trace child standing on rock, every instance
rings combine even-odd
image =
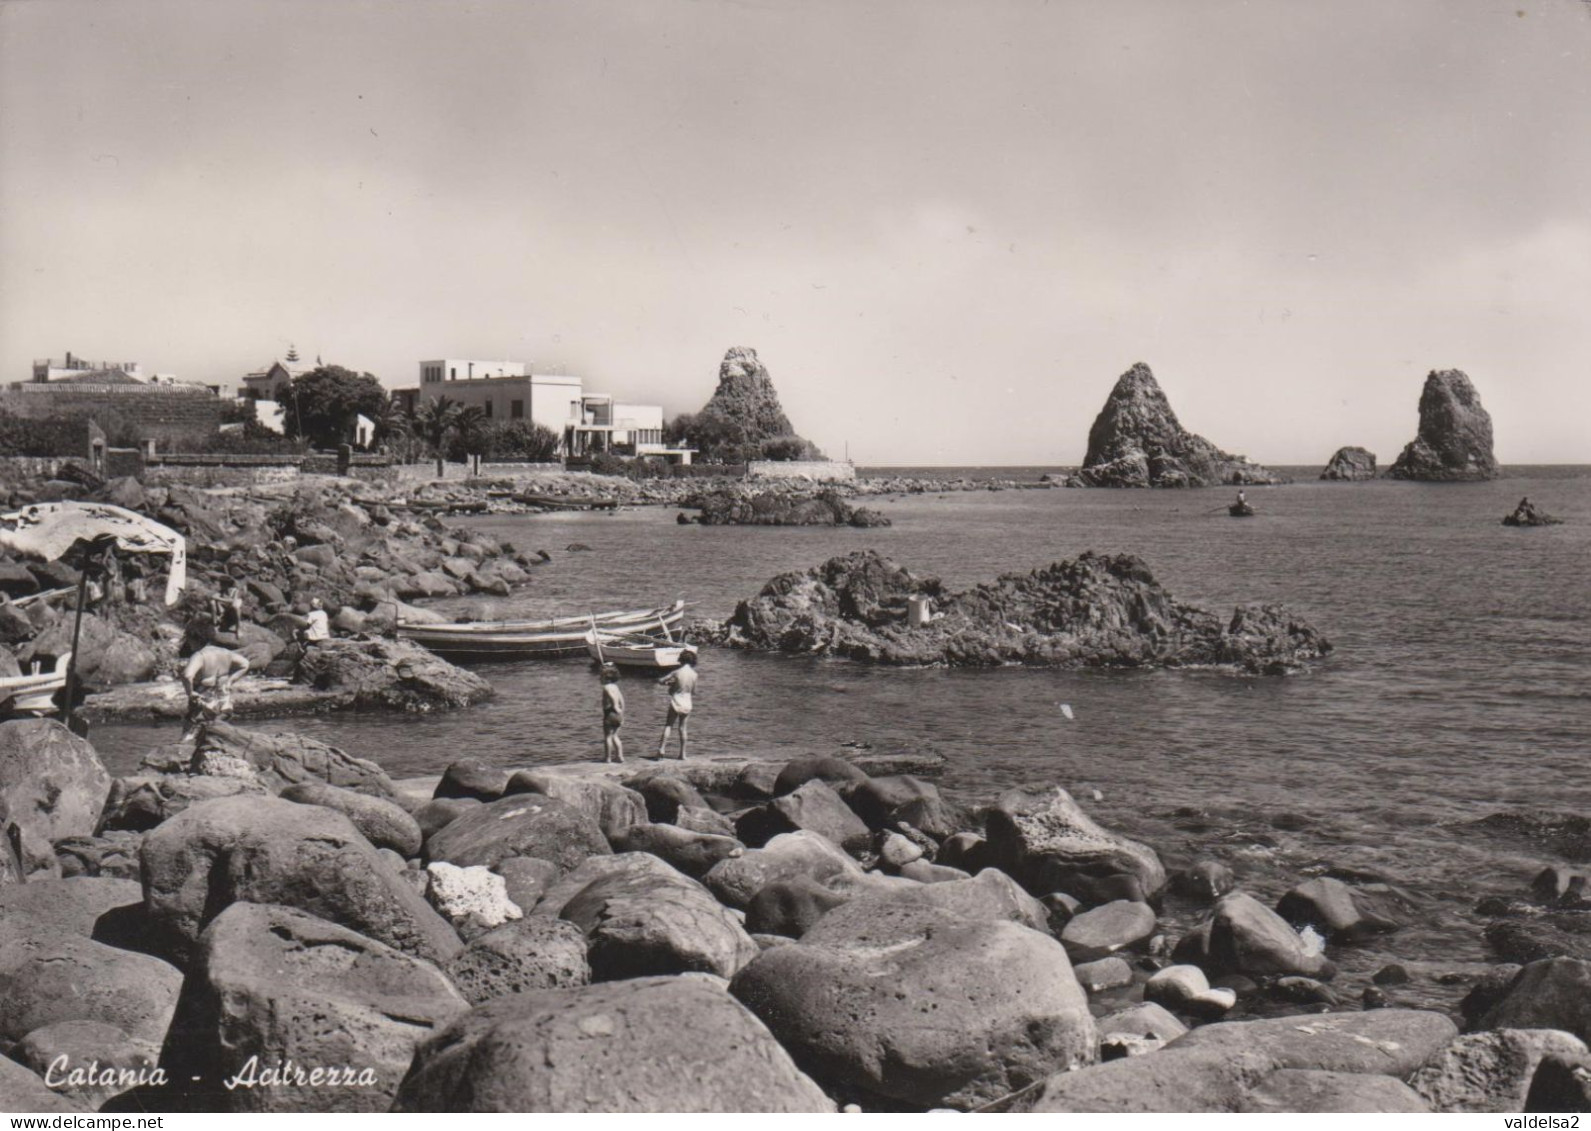
[[[667,687],[669,691],[669,706],[657,753],[659,759],[664,757],[670,728],[677,726],[679,742],[679,760],[684,761],[687,755],[687,721],[693,706],[692,695],[699,677],[695,667],[697,656],[695,650],[687,649],[680,654],[680,668],[658,680],[659,684]]]
[[[624,763],[622,740],[619,733],[622,726],[625,703],[622,691],[618,685],[619,670],[611,664],[604,664],[601,669],[604,757],[604,761],[610,763]]]

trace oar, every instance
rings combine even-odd
[[[659,619],[660,626],[663,630],[666,638],[670,644],[674,644],[674,640],[665,619],[661,615]]]
[[[597,652],[597,659],[600,665],[605,663],[599,633],[593,613],[588,613],[591,625],[592,638],[596,646]]]

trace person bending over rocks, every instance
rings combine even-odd
[[[669,706],[657,753],[659,759],[664,758],[670,729],[677,726],[679,749],[679,760],[686,760],[688,736],[687,722],[693,706],[692,695],[699,677],[695,667],[697,655],[694,650],[687,649],[681,653],[679,668],[658,680],[659,684],[667,687],[669,691]]]
[[[604,761],[612,763],[624,763],[622,740],[619,733],[622,726],[625,704],[623,693],[618,685],[619,670],[611,664],[604,664],[601,669]]]
[[[248,660],[240,653],[214,645],[208,645],[193,654],[183,670],[181,680],[188,699],[188,708],[183,736],[184,741],[196,738],[201,727],[229,716],[233,707],[230,691],[233,682],[250,668]]]

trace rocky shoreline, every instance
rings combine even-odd
[[[23,1111],[925,1111],[1580,1111],[1591,1102],[1590,963],[1560,950],[1519,965],[1388,964],[1356,1000],[1332,987],[1338,959],[1369,938],[1393,938],[1419,912],[1399,888],[1360,879],[1302,878],[1273,905],[1244,889],[1244,876],[1212,858],[1165,861],[1154,848],[1099,825],[1065,789],[1019,787],[967,808],[936,789],[934,757],[886,756],[721,759],[514,767],[456,761],[438,778],[393,782],[378,764],[304,737],[217,724],[193,742],[153,751],[138,774],[112,779],[89,744],[50,720],[0,723],[0,804],[12,833],[0,874],[0,1106]],[[1436,977],[1467,993],[1454,1014],[1398,1004],[1409,979]],[[1584,877],[1549,868],[1520,904],[1564,908],[1584,891]]]

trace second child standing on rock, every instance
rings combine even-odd
[[[604,756],[604,762],[624,763],[622,740],[619,733],[622,726],[625,704],[623,693],[618,685],[619,670],[611,664],[604,664],[601,670]]]
[[[680,657],[681,667],[658,680],[659,684],[667,687],[669,691],[669,706],[657,753],[658,758],[664,758],[670,728],[677,726],[679,743],[679,759],[683,761],[687,756],[687,721],[693,707],[692,694],[699,678],[695,666],[697,655],[694,650],[685,650]]]

